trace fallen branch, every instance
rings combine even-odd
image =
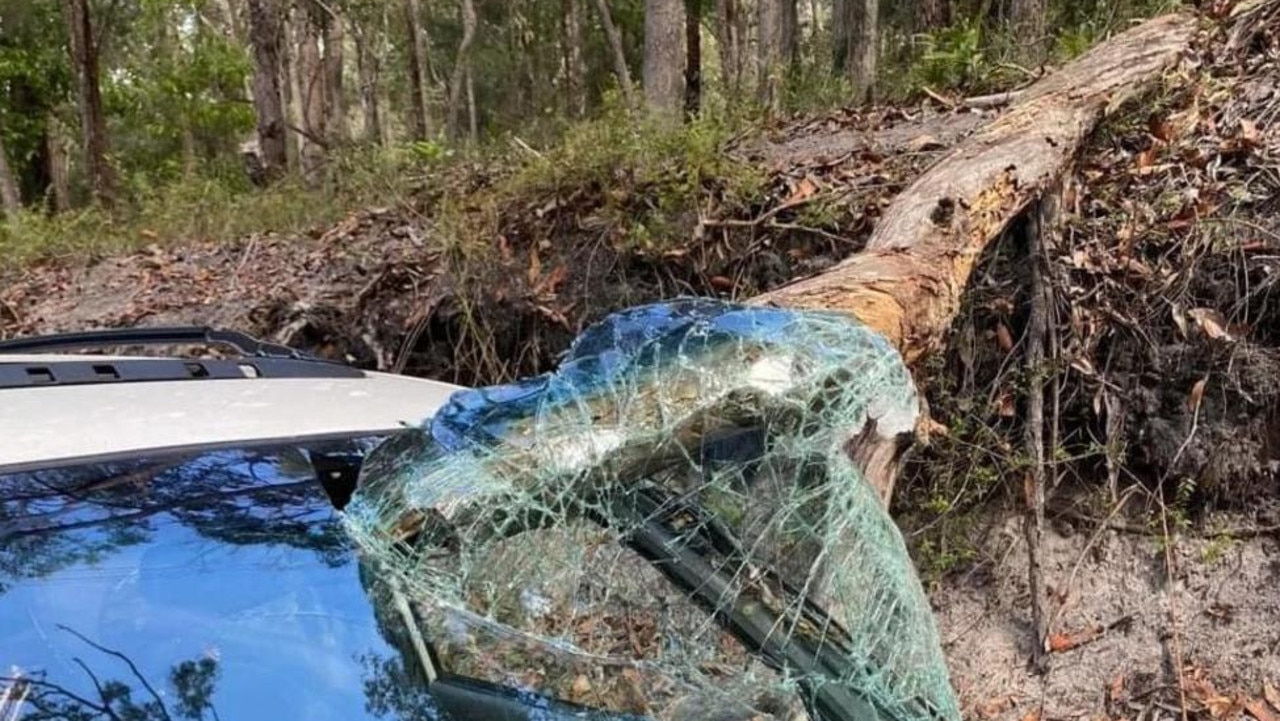
[[[842,311],[854,316],[889,339],[913,365],[942,345],[972,270],[988,244],[1048,188],[1059,182],[1086,138],[1108,112],[1152,85],[1176,62],[1191,39],[1197,21],[1190,13],[1179,13],[1152,19],[1103,43],[1055,73],[1029,86],[1003,115],[958,145],[898,197],[879,221],[864,252],[853,255],[822,274],[780,288],[753,299],[756,304]],[[863,442],[877,447],[854,450],[864,461],[863,472],[887,501],[891,494],[904,440],[863,433]]]

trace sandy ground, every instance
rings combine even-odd
[[[1179,718],[1178,657],[1182,658],[1189,709],[1202,711],[1216,699],[1220,718],[1238,717],[1244,701],[1263,698],[1264,683],[1280,684],[1280,530],[1231,541],[1186,534],[1170,545],[1167,557],[1162,535],[1076,524],[1050,524],[1044,543],[1046,581],[1051,593],[1066,601],[1049,605],[1050,632],[1083,641],[1101,626],[1101,635],[1076,647],[1051,654],[1051,669],[1043,676],[1029,670],[1029,604],[1025,547],[1019,518],[1007,512],[994,522],[981,546],[982,562],[931,590],[951,671],[967,719]],[[1256,518],[1222,518],[1220,527],[1257,529],[1265,513]]]

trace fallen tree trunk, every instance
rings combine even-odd
[[[913,366],[940,346],[957,312],[969,277],[984,248],[1068,171],[1083,141],[1109,111],[1153,85],[1187,48],[1197,23],[1192,15],[1184,13],[1154,18],[1100,45],[1052,75],[1027,88],[1005,114],[964,141],[898,196],[878,223],[864,251],[850,257],[825,272],[758,296],[751,302],[795,308],[836,310],[848,313],[887,337]],[[887,501],[891,494],[901,453],[910,443],[911,433],[902,429],[874,427],[874,422],[850,443],[850,452]]]

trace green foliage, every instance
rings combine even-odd
[[[978,20],[969,19],[951,27],[932,32],[920,34],[917,39],[921,49],[920,59],[912,69],[912,76],[916,84],[945,89],[969,90],[984,84],[991,70],[991,65],[984,48],[982,23]]]
[[[0,269],[42,258],[98,256],[104,254],[129,251],[154,243],[195,242],[238,238],[260,232],[296,233],[334,222],[353,209],[396,202],[407,197],[417,163],[407,147],[397,146],[369,151],[354,150],[332,156],[328,175],[318,187],[308,187],[300,178],[288,177],[264,190],[254,189],[233,165],[212,165],[202,174],[154,185],[134,184],[134,197],[125,205],[110,211],[92,206],[51,216],[31,209],[12,218],[0,218]]]

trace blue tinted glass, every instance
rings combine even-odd
[[[180,719],[348,721],[373,718],[432,719],[431,704],[405,676],[404,662],[386,637],[371,597],[367,573],[362,571],[305,449],[213,451],[183,458],[103,464],[0,476],[0,677],[0,688],[22,698],[17,719],[132,719],[138,721]],[[342,476],[340,463],[329,473]],[[347,444],[343,452],[364,450]],[[15,675],[28,681],[14,686]]]

